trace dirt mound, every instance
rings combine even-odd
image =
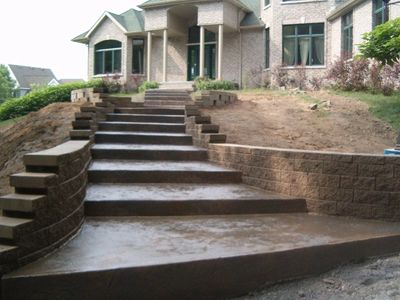
[[[7,194],[14,190],[9,186],[8,179],[9,175],[19,172],[24,170],[22,159],[23,155],[27,153],[39,151],[53,147],[67,140],[71,129],[71,123],[74,118],[74,113],[79,111],[80,104],[64,103],[56,103],[48,106],[37,112],[33,112],[19,120],[16,123],[0,128],[0,195]]]
[[[234,143],[248,145],[270,147],[341,152],[382,154],[384,149],[394,147],[396,133],[388,124],[376,118],[369,112],[368,107],[365,103],[351,99],[331,94],[325,91],[291,95],[287,93],[270,91],[272,92],[248,93],[240,93],[238,103],[220,108],[204,109],[202,113],[211,115],[213,123],[219,124],[221,128],[220,132],[228,134],[228,143]],[[310,109],[310,105],[316,102],[320,103],[322,108],[315,110]]]

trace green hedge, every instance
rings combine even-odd
[[[20,98],[14,99],[9,99],[0,105],[0,121],[2,121],[18,117],[23,116],[31,112],[37,111],[46,106],[52,103],[59,102],[66,102],[70,101],[72,90],[95,87],[102,87],[103,85],[102,80],[97,80],[83,83],[75,83],[65,84],[57,86],[47,87],[34,91]]]
[[[159,88],[159,83],[155,81],[145,81],[141,86],[140,84],[139,91],[141,93],[142,93],[146,91],[147,90],[151,89],[155,89]]]
[[[231,81],[219,80],[212,80],[199,78],[195,80],[195,85],[197,90],[235,90],[236,88],[235,84]]]

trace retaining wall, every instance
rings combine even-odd
[[[26,172],[12,175],[9,182],[15,189],[15,194],[8,195],[0,198],[0,208],[4,211],[0,227],[0,237],[13,247],[8,253],[0,252],[1,271],[5,272],[34,260],[50,252],[65,242],[78,231],[84,220],[84,208],[83,203],[86,191],[87,177],[87,169],[91,159],[89,141],[69,141],[52,149],[25,155],[24,160]]]
[[[334,215],[339,215],[400,221],[400,158],[391,156],[318,152],[245,146],[228,144],[213,144],[208,144],[210,160],[221,165],[243,171],[243,180],[247,184],[271,191],[306,199],[308,208],[310,212]]]
[[[238,98],[236,94],[234,93],[222,91],[202,91],[200,95],[195,96],[195,104],[201,107],[207,107],[218,106],[216,107],[227,105],[236,102]]]

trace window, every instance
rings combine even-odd
[[[193,26],[189,28],[188,39],[188,43],[191,44],[199,44],[200,42],[200,27],[198,26]],[[216,34],[210,31],[206,30],[205,31],[205,43],[217,42],[216,41]]]
[[[348,59],[352,58],[353,48],[353,19],[352,12],[350,12],[342,17],[342,58],[344,59]]]
[[[385,4],[383,0],[374,0],[373,3],[373,27],[375,27],[388,21],[388,17],[389,13],[388,12],[388,8]]]
[[[121,73],[121,52],[122,46],[121,42],[113,40],[108,40],[98,43],[95,47],[95,75],[101,74],[116,73]]]
[[[144,74],[144,40],[142,39],[133,39],[132,63],[132,74]]]
[[[324,43],[324,23],[318,23],[316,24],[309,24],[291,25],[283,26],[283,63],[289,66],[301,65],[305,66],[324,65],[325,46]]]
[[[270,0],[264,0],[264,7],[268,6],[269,4],[270,6]]]
[[[270,29],[268,28],[265,33],[265,68],[269,68],[270,66]]]

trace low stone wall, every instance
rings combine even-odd
[[[349,154],[319,152],[257,147],[226,144],[209,144],[209,159],[213,162],[242,171],[244,182],[250,185],[271,191],[306,199],[309,211],[317,213],[399,221],[400,217],[400,157],[375,155]]]
[[[195,96],[195,104],[202,107],[222,106],[236,102],[238,98],[236,94],[234,93],[222,91],[203,91],[202,90],[201,95]]]
[[[101,95],[104,91],[103,89],[99,88],[88,88],[84,89],[81,89],[72,91],[71,94],[71,102],[91,102],[93,103],[100,102]]]
[[[4,253],[0,253],[0,260],[3,272],[23,265],[48,253],[61,245],[79,230],[84,218],[84,210],[83,201],[86,193],[87,177],[87,169],[91,160],[90,147],[90,141],[69,141],[54,148],[40,152],[24,155],[24,161],[26,172],[12,175],[9,182],[15,189],[15,194],[8,195],[0,198],[0,206],[3,211],[3,216],[0,232],[1,237],[8,240],[15,248],[11,249],[13,256],[4,257]],[[5,226],[5,222],[11,224]]]

